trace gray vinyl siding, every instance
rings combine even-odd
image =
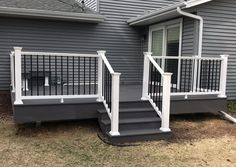
[[[204,27],[203,50],[203,56],[210,56],[219,57],[220,54],[230,54],[229,61],[228,71],[227,86],[227,94],[229,99],[236,100],[236,0],[215,0],[211,2],[200,6],[199,6],[197,10],[199,15],[204,18]]]
[[[115,70],[116,71],[122,73],[121,78],[121,83],[141,83],[142,79],[142,72],[143,60],[141,40],[144,36],[143,29],[129,27],[126,20],[132,17],[142,14],[146,11],[156,9],[177,2],[172,0],[151,0],[147,1],[139,0],[100,0],[100,13],[107,17],[104,23],[96,24],[68,22],[30,19],[0,17],[0,90],[8,90],[10,82],[10,64],[9,53],[14,46],[21,46],[26,51],[38,51],[57,52],[96,53],[97,50],[106,50],[108,58]]]
[[[195,54],[195,31],[196,33],[195,28],[195,22],[194,20],[190,18],[184,17],[183,19],[183,23],[182,46],[182,56],[191,56]]]

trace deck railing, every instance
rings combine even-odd
[[[170,130],[169,126],[170,108],[170,97],[171,81],[171,77],[172,73],[165,73],[153,58],[151,55],[152,53],[148,52],[144,52],[144,62],[143,83],[143,87],[142,100],[148,100],[151,104],[161,119],[162,124],[160,130],[165,132],[169,132]],[[164,85],[166,86],[161,86]]]
[[[99,58],[98,63],[99,68],[98,73],[99,71],[98,77],[99,75],[99,89],[98,87],[100,101],[102,101],[110,118],[111,122],[111,129],[110,133],[113,137],[114,136],[120,135],[119,130],[119,103],[120,83],[120,75],[122,74],[118,73],[114,72],[114,71],[107,59],[105,55],[106,51],[98,51]]]
[[[167,56],[163,57],[157,56],[153,56],[154,59],[164,71],[173,73],[171,81],[171,95],[174,96],[184,95],[186,98],[190,95],[217,95],[220,97],[227,97],[225,92],[226,88],[227,65],[228,59],[228,55],[222,55],[218,58],[200,57],[195,56],[191,57],[175,57]]]
[[[119,73],[115,73],[105,55],[106,51],[98,51],[97,54],[83,54],[61,53],[35,52],[22,52],[22,48],[16,46],[13,53],[12,51],[10,55],[11,65],[11,82],[12,90],[15,94],[15,100],[14,104],[23,104],[23,100],[42,99],[60,99],[62,104],[65,99],[73,99],[96,98],[98,102],[103,102],[104,105],[111,120],[111,135],[119,135],[119,97],[120,75]]]
[[[191,57],[175,57],[167,56],[163,57],[159,56],[152,56],[152,52],[144,52],[144,64],[143,83],[143,87],[142,100],[149,100],[153,107],[156,111],[160,117],[162,121],[162,125],[161,130],[168,131],[169,129],[170,100],[170,96],[184,96],[186,99],[188,96],[211,95],[216,95],[219,97],[226,98],[226,83],[228,60],[228,55],[221,55],[220,58],[215,58],[199,57],[195,56]]]

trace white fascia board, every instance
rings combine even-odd
[[[186,2],[185,1],[186,7],[186,8],[190,8],[198,5],[212,1],[213,0],[190,0]]]
[[[69,20],[81,22],[88,22],[97,23],[101,22],[105,20],[105,17],[99,14],[82,13],[68,12],[54,11],[42,10],[30,9],[18,8],[4,7],[0,7],[0,15],[9,16],[27,17],[32,18],[40,18],[58,20]]]

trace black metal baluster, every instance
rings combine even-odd
[[[80,65],[80,57],[78,57],[78,95],[80,95],[80,68],[81,70]]]
[[[158,82],[159,86],[158,87],[159,91],[158,89],[159,94],[158,98],[159,97],[158,101],[159,103],[159,108],[161,112],[162,110],[162,105],[161,101],[162,103],[161,96],[161,74],[158,73]],[[164,86],[164,85],[163,84],[163,86]],[[162,92],[163,94],[163,91]]]
[[[64,91],[63,80],[63,56],[61,56],[61,82],[60,80],[61,84],[61,95],[64,95]]]
[[[45,72],[45,56],[43,54],[43,72],[44,80],[43,93],[44,97],[45,95],[45,83],[46,85],[45,80],[46,77]]]
[[[208,66],[209,64],[208,69],[208,85],[207,83],[208,87],[207,85],[208,91],[210,90],[210,86],[211,74],[211,60],[209,60],[209,62]]]
[[[107,93],[108,105],[110,109],[111,112],[110,99],[110,74],[111,73],[107,72],[107,79],[108,77],[107,84],[107,90],[108,88]]]
[[[24,89],[25,87],[24,91],[25,97],[26,95],[26,87],[27,89],[26,85],[27,86],[26,82],[27,84],[27,78],[26,74],[27,76],[26,71],[26,57],[27,56],[23,55],[24,63]]]
[[[103,91],[104,97],[104,99],[107,100],[106,98],[108,97],[106,97],[107,93],[106,95],[107,87],[106,89],[107,85],[107,77],[106,72],[107,74],[106,70],[106,66],[104,64],[104,69],[103,74],[104,72],[103,78],[104,76],[104,80],[103,84],[104,82],[103,89],[104,93]]]
[[[109,94],[108,96],[109,92],[109,79],[107,67],[106,68],[106,84],[105,88],[106,92],[106,96],[105,97],[107,98],[105,98],[107,102],[109,108]]]
[[[98,93],[97,92],[97,58],[93,58],[95,59],[95,63],[94,76],[94,94]]]
[[[107,95],[109,107],[111,110],[110,105],[110,74],[108,68],[107,71]]]
[[[220,90],[220,83],[221,73],[221,69],[222,63],[220,59],[219,63],[219,67],[218,76],[218,90]]]
[[[156,68],[154,68],[154,76],[152,77],[154,77],[153,81],[154,79],[154,83],[153,86],[154,84],[153,98],[154,101],[157,105],[157,98],[156,91],[157,87],[156,89],[157,86],[156,83],[157,83],[156,79],[157,81],[156,75],[156,71],[157,73]]]
[[[180,60],[181,64],[180,75],[180,83],[179,81],[180,87],[178,91],[180,91],[181,93],[182,89],[182,81],[183,67],[183,60]]]
[[[200,77],[200,92],[202,92],[202,81],[203,73],[204,65],[203,67],[204,60],[201,60],[201,64]]]
[[[37,94],[39,97],[39,64],[38,60],[39,58],[37,54]]]
[[[188,84],[188,91],[192,90],[191,89],[191,82],[190,81],[194,79],[191,77],[191,73],[194,71],[190,70],[193,69],[193,63],[192,61],[194,61],[190,59],[189,61],[189,65],[188,72],[189,72],[188,81],[187,80]],[[191,68],[191,67],[192,67],[192,68]]]
[[[84,57],[84,94],[86,94],[86,57]]]
[[[218,60],[214,61],[216,62],[216,67],[214,77],[215,75],[215,77],[214,81],[215,79],[214,83],[215,81],[214,88],[215,92],[217,90],[217,86],[218,74]]]
[[[215,68],[214,70],[215,66],[215,60],[212,60],[212,69],[211,67],[212,71],[212,72],[211,76],[212,74],[211,82],[211,91],[213,91],[214,85],[214,72]]]
[[[33,96],[33,83],[32,70],[32,55],[30,55],[30,76],[31,84],[30,82],[31,86],[31,96]]]
[[[149,76],[149,94],[151,98],[152,96],[151,97],[153,86],[152,80],[153,82],[153,65],[154,64],[150,63],[150,67],[149,71],[150,69]]]
[[[50,82],[49,89],[49,93],[51,96],[51,84],[52,86],[51,82],[52,78],[51,80],[51,56],[49,54],[49,84]]]
[[[67,95],[69,95],[69,57],[67,55]]]
[[[184,74],[185,72],[184,77],[184,92],[186,92],[186,88],[187,74],[187,60],[185,60],[185,69]]]
[[[57,72],[57,56],[55,56],[55,95],[57,95],[57,77],[58,79]],[[62,86],[62,83],[61,84]]]
[[[109,72],[110,78],[110,92],[109,90],[110,96],[109,94],[110,98],[109,102],[110,104],[110,110],[112,106],[111,107],[112,103],[111,105],[111,100],[112,96],[111,98],[112,90],[112,76]]]
[[[91,94],[91,57],[89,57],[89,94]]]
[[[74,89],[74,57],[73,55],[72,62],[72,70],[73,74],[72,72],[73,79],[72,77],[73,87],[73,96],[75,94]]]
[[[105,73],[104,64],[102,64],[102,80],[103,78],[102,83],[102,96],[106,95],[105,94],[105,89],[104,91],[105,87]]]

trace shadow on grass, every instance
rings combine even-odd
[[[34,123],[23,124],[19,125],[15,125],[16,127],[16,135],[29,137],[29,136],[53,134],[66,132],[69,133],[79,133],[87,131],[91,133],[97,133],[98,129],[99,131],[99,126],[97,120],[95,119],[93,120],[80,120],[74,121],[76,120],[66,121],[46,122],[40,124]]]

